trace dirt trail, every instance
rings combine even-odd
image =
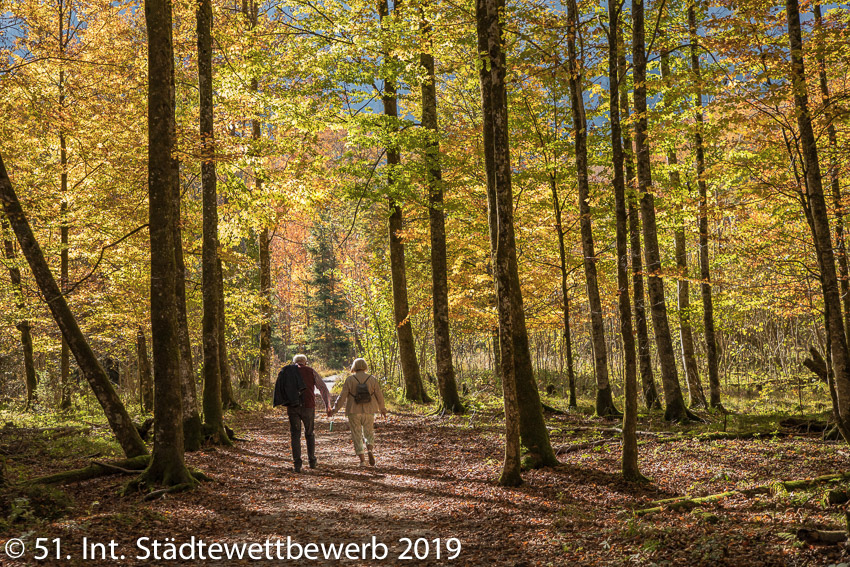
[[[389,421],[378,421],[376,435],[377,468],[361,468],[339,415],[332,433],[322,411],[317,412],[318,469],[296,474],[292,469],[287,420],[283,411],[241,412],[229,419],[242,440],[232,448],[208,450],[187,455],[187,461],[215,479],[190,492],[170,495],[153,502],[115,496],[128,477],[112,477],[69,486],[77,505],[72,517],[44,526],[29,537],[62,537],[62,554],[72,555],[71,560],[40,562],[10,562],[2,565],[423,565],[553,566],[572,565],[787,565],[826,564],[838,557],[831,551],[794,548],[777,534],[805,517],[810,521],[830,521],[831,515],[816,502],[799,503],[768,497],[762,502],[734,498],[711,510],[720,520],[709,522],[694,514],[669,512],[634,521],[627,510],[670,495],[712,493],[737,483],[773,477],[796,478],[840,470],[846,460],[841,450],[809,440],[746,442],[684,443],[642,447],[642,470],[656,481],[649,486],[624,483],[618,474],[619,449],[610,445],[587,453],[566,455],[560,468],[525,472],[526,485],[508,490],[495,485],[502,455],[501,428],[461,418],[451,421],[434,417],[391,415]],[[287,537],[301,545],[377,542],[387,545],[387,559],[375,562],[368,547],[366,560],[243,560],[195,561],[134,559],[144,553],[135,543],[139,536],[182,544],[193,538],[230,545],[282,540],[285,555]],[[92,542],[116,542],[116,555],[125,555],[125,560],[82,560],[82,537]],[[429,541],[427,559],[398,559],[408,546],[401,538]],[[456,537],[462,546],[458,559],[447,561],[447,539]],[[441,539],[441,559],[436,558],[434,538]]]

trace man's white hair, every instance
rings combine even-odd
[[[308,360],[305,354],[296,354],[293,358],[292,360],[294,364],[307,364]]]

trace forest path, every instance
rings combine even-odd
[[[52,563],[0,562],[4,565],[389,565],[484,565],[498,567],[589,565],[786,565],[827,564],[838,558],[827,548],[796,548],[779,536],[801,522],[830,526],[835,515],[814,497],[801,500],[778,494],[754,498],[732,497],[709,509],[719,519],[708,521],[698,514],[667,512],[636,520],[628,511],[658,498],[682,494],[702,495],[781,478],[803,478],[845,469],[848,454],[842,444],[825,444],[814,438],[650,444],[641,446],[641,470],[653,479],[651,486],[623,482],[619,473],[620,450],[615,444],[563,455],[560,468],[524,472],[525,485],[506,489],[496,484],[503,452],[502,427],[480,418],[394,414],[376,423],[376,467],[359,467],[347,429],[337,415],[332,433],[323,410],[317,410],[317,469],[293,472],[286,412],[269,409],[231,413],[227,419],[240,439],[232,448],[209,448],[186,456],[188,463],[213,477],[195,490],[147,502],[136,496],[116,497],[129,478],[121,475],[65,486],[76,502],[73,516],[40,527],[36,537],[60,537],[72,560]],[[382,561],[366,560],[280,560],[164,561],[139,560],[138,537],[186,543],[193,538],[230,545],[280,540],[300,543],[334,544],[376,541],[388,545],[388,558]],[[81,560],[82,536],[98,543],[114,540],[125,561]],[[556,443],[575,442],[571,426],[611,425],[576,413],[552,419],[561,428]],[[399,560],[407,546],[400,539],[427,539],[431,550],[426,559]],[[458,538],[463,548],[457,560],[446,561],[447,539]],[[442,539],[441,559],[436,559],[433,539]],[[38,468],[67,467],[67,463],[46,462]]]

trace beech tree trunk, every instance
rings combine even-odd
[[[0,199],[8,221],[16,235],[23,254],[29,264],[39,288],[76,361],[102,407],[112,430],[127,457],[132,457],[146,454],[147,450],[126,410],[78,325],[64,298],[37,242],[11,183],[0,155]]]
[[[259,373],[258,381],[259,401],[263,401],[271,389],[270,379],[271,357],[271,291],[270,234],[268,228],[264,228],[259,235],[260,288],[262,299],[261,306],[262,318],[259,340],[260,344]],[[254,131],[259,134],[259,128]],[[256,139],[260,139],[257,134]],[[258,178],[257,183],[261,183]]]
[[[835,214],[835,254],[837,259],[840,278],[840,288],[844,303],[845,334],[850,334],[850,271],[848,267],[844,229],[844,211],[837,158],[839,150],[835,122],[835,112],[830,96],[826,66],[822,49],[816,49],[816,57],[823,108],[827,118],[827,133],[830,183]],[[821,6],[815,3],[814,8],[815,25],[819,30],[822,26],[822,19]]]
[[[402,373],[405,384],[405,396],[408,400],[421,403],[428,403],[432,401],[425,390],[416,356],[414,339],[410,320],[404,245],[400,232],[403,228],[403,213],[401,205],[392,194],[396,191],[397,176],[394,170],[401,162],[399,149],[394,143],[386,148],[387,182],[391,195],[388,200],[389,208],[388,234],[393,297],[393,307]],[[384,78],[384,88],[382,94],[383,109],[392,134],[398,131],[396,123],[398,116],[396,87],[392,77]],[[382,25],[386,18],[390,17],[387,0],[378,0],[378,10]],[[393,8],[397,10],[401,2],[397,0]],[[390,56],[388,51],[385,56]]]
[[[591,322],[591,333],[597,390],[596,395],[596,413],[600,416],[617,416],[621,415],[614,405],[609,378],[608,360],[601,300],[599,292],[591,214],[589,203],[589,187],[587,153],[587,130],[581,81],[582,71],[576,47],[576,40],[578,33],[578,8],[575,0],[568,0],[568,22],[567,41],[569,60],[569,83],[571,99],[571,112],[573,124],[575,144],[575,157],[579,204],[581,238]]]
[[[437,380],[444,408],[454,413],[464,413],[464,408],[459,398],[453,365],[450,335],[447,272],[447,259],[445,225],[445,213],[443,203],[444,194],[439,150],[435,67],[433,54],[429,50],[433,49],[431,38],[431,26],[422,10],[421,32],[425,49],[420,55],[420,63],[427,76],[421,86],[422,108],[422,126],[429,134],[425,150],[427,183],[429,190],[429,215],[431,239],[431,254],[434,336]]]
[[[140,398],[143,411],[147,413],[153,411],[154,399],[153,379],[150,362],[147,351],[146,339],[144,331],[140,324],[137,330],[137,340],[136,344],[137,354],[137,364],[139,375]]]
[[[563,226],[561,204],[558,192],[556,176],[550,172],[549,179],[555,216],[555,227],[558,238],[563,314],[564,336],[567,364],[567,368],[569,392],[569,406],[575,408],[577,405],[574,365],[572,346],[572,336],[570,322],[570,310],[569,291],[567,283],[568,273],[566,259],[565,233]]]
[[[806,190],[811,213],[813,235],[821,269],[821,279],[825,308],[827,333],[831,342],[831,355],[835,379],[835,388],[838,400],[842,434],[846,432],[850,423],[850,354],[842,316],[841,301],[827,210],[824,195],[817,147],[808,106],[808,95],[804,67],[802,37],[798,4],[797,0],[786,0],[786,11],[791,57],[791,74],[799,134],[806,171]]]
[[[180,375],[181,379],[184,444],[184,451],[195,451],[200,449],[203,438],[201,423],[198,407],[193,360],[188,326],[185,289],[185,266],[182,247],[181,197],[179,183],[174,188],[174,220],[172,224],[174,232],[174,248],[176,272],[175,281],[177,328],[180,353]]]
[[[635,328],[637,332],[638,360],[644,401],[647,409],[661,409],[661,403],[655,383],[646,314],[640,231],[640,223],[635,169],[631,135],[628,128],[621,130],[624,151],[625,177],[627,188],[628,221],[635,321]],[[622,34],[618,34],[618,60],[620,83],[620,117],[627,117],[630,113],[627,88],[625,82],[627,67],[624,42]]]
[[[687,255],[685,237],[684,220],[681,220],[674,229],[674,239],[675,257],[678,271],[677,286],[677,296],[681,351],[683,366],[689,391],[690,407],[695,408],[707,408],[708,404],[705,398],[700,379],[697,365],[693,335],[690,323],[690,304]],[[678,160],[676,150],[671,148],[667,150],[667,162],[669,169],[669,179],[672,190],[676,193],[682,193],[681,179],[678,169]],[[662,48],[661,53],[661,72],[665,85],[669,88],[671,84],[669,61],[669,55],[666,49]]]
[[[67,212],[67,202],[63,199],[60,206],[60,214],[62,221],[60,232],[61,251],[60,256],[60,289],[63,294],[67,291],[69,278],[68,273],[68,235]],[[67,341],[63,338],[61,343],[60,364],[60,385],[61,395],[59,409],[66,410],[71,408],[71,404],[69,384],[70,366],[70,350]],[[60,152],[64,155],[64,136],[61,136]],[[67,188],[67,175],[63,173],[62,185]]]
[[[218,345],[219,353],[218,358],[220,371],[221,393],[221,402],[223,410],[232,409],[237,409],[240,407],[233,394],[231,370],[227,348],[226,335],[226,315],[223,286],[223,273],[222,260],[218,256],[216,268],[217,279],[218,313],[219,318],[218,325]]]
[[[625,478],[629,480],[643,480],[639,468],[636,430],[637,424],[637,357],[635,339],[633,334],[629,290],[629,272],[628,235],[623,156],[619,110],[619,61],[618,52],[619,14],[622,3],[608,0],[608,43],[609,115],[610,119],[613,168],[613,183],[615,198],[618,300],[621,333],[623,342],[625,366],[625,400],[623,420],[623,432],[622,471]],[[571,0],[570,4],[576,18],[575,0]]]
[[[212,25],[213,17],[211,0],[201,0],[196,13],[198,53],[200,139],[202,144],[201,163],[203,223],[202,234],[202,298],[203,302],[202,337],[204,364],[203,410],[205,431],[214,444],[230,444],[230,440],[224,429],[221,390],[221,367],[219,359],[219,327],[221,319],[219,310],[217,181],[216,177],[213,109]]]
[[[703,136],[703,124],[701,74],[698,47],[698,39],[695,6],[692,1],[688,5],[688,15],[691,67],[694,77],[695,103],[695,123],[694,140],[697,178],[699,193],[699,258],[704,328],[706,343],[706,353],[710,396],[710,404],[712,408],[722,409],[720,386],[717,343],[714,323],[712,289],[709,260],[708,233],[708,205]]]
[[[504,143],[507,133],[500,130],[507,120],[498,120],[497,113],[507,114],[506,100],[499,90],[499,85],[504,76],[504,69],[498,70],[503,64],[501,48],[501,28],[498,15],[499,0],[476,0],[476,16],[478,51],[482,60],[479,69],[482,98],[483,137],[488,196],[488,214],[499,325],[499,351],[505,413],[505,451],[499,483],[505,486],[516,486],[522,483],[521,470],[520,422],[512,328],[512,314],[509,291],[512,281],[507,272],[508,268],[506,242],[507,230],[502,230],[505,218],[500,216],[499,200],[504,198],[505,173],[510,174],[509,161],[507,170],[503,161],[509,158],[509,147]]]
[[[146,0],[145,7],[148,41],[148,134],[149,214],[151,261],[151,319],[154,383],[154,446],[150,463],[138,483],[172,485],[191,484],[195,482],[184,463],[183,400],[178,289],[177,243],[175,225],[178,221],[179,169],[174,153],[176,142],[174,63],[172,36],[172,6],[170,0]]]
[[[16,329],[20,332],[23,355],[25,385],[27,397],[25,411],[29,410],[34,402],[37,385],[37,375],[35,369],[32,337],[30,324],[25,315],[26,304],[23,293],[20,270],[17,266],[14,244],[5,234],[7,224],[4,220],[4,244],[6,258],[9,262],[8,267],[10,278],[16,299],[16,305],[21,319],[16,325]]]
[[[258,238],[261,306],[262,321],[260,326],[259,345],[258,386],[258,401],[263,401],[270,390],[271,340],[271,304],[270,300],[271,284],[270,255],[270,238],[268,228],[263,228]],[[255,0],[243,0],[242,9],[247,21],[248,30],[256,27],[258,22],[259,7]],[[261,137],[261,129],[259,120],[255,117],[251,119],[252,137],[254,148],[251,153],[256,155],[258,143]],[[262,192],[262,180],[255,167],[254,173],[254,181],[257,194]],[[252,77],[249,90],[255,94],[258,90],[258,78]]]
[[[660,275],[661,263],[652,186],[650,158],[647,136],[646,69],[644,2],[640,0],[632,0],[634,83],[634,103],[636,116],[635,132],[638,190],[641,195],[640,204],[650,306],[661,371],[666,406],[665,420],[684,422],[689,421],[689,414],[683,400],[668,321],[663,281]]]
[[[68,277],[68,239],[67,206],[68,179],[67,144],[64,127],[64,115],[60,119],[59,137],[60,147],[60,192],[62,199],[60,206],[61,227],[60,232],[61,249],[60,256],[60,289],[64,295],[67,290],[69,281]],[[70,409],[71,405],[69,385],[70,365],[70,352],[67,342],[63,337],[61,346],[60,359],[60,388],[61,392],[60,409],[65,410]],[[59,35],[58,33],[60,59],[64,57],[68,40],[64,0],[60,0],[59,5]],[[65,100],[65,76],[64,69],[60,67],[58,85],[59,97],[58,95],[60,113],[64,114]]]

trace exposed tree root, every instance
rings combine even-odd
[[[820,530],[804,528],[800,528],[797,532],[796,535],[799,540],[812,545],[831,545],[845,542],[848,538],[847,532],[843,530],[833,531]]]
[[[733,490],[721,493],[694,498],[688,497],[675,497],[652,502],[650,507],[633,511],[638,516],[643,516],[666,510],[689,510],[696,507],[717,502],[731,496],[738,495],[750,496],[783,490],[790,492],[797,490],[804,490],[835,481],[850,479],[850,472],[825,475],[807,479],[780,481],[745,489]]]
[[[567,415],[569,413],[549,405],[541,401],[542,408],[545,412],[552,413],[559,415]]]
[[[28,481],[33,484],[43,484],[47,485],[62,484],[77,482],[99,477],[117,474],[136,474],[145,469],[148,464],[150,459],[150,455],[144,455],[110,463],[94,462],[90,465],[81,469],[77,469],[40,477]]]
[[[150,501],[158,499],[167,494],[186,491],[195,488],[197,483],[188,482],[150,492],[143,497],[143,501]]]

